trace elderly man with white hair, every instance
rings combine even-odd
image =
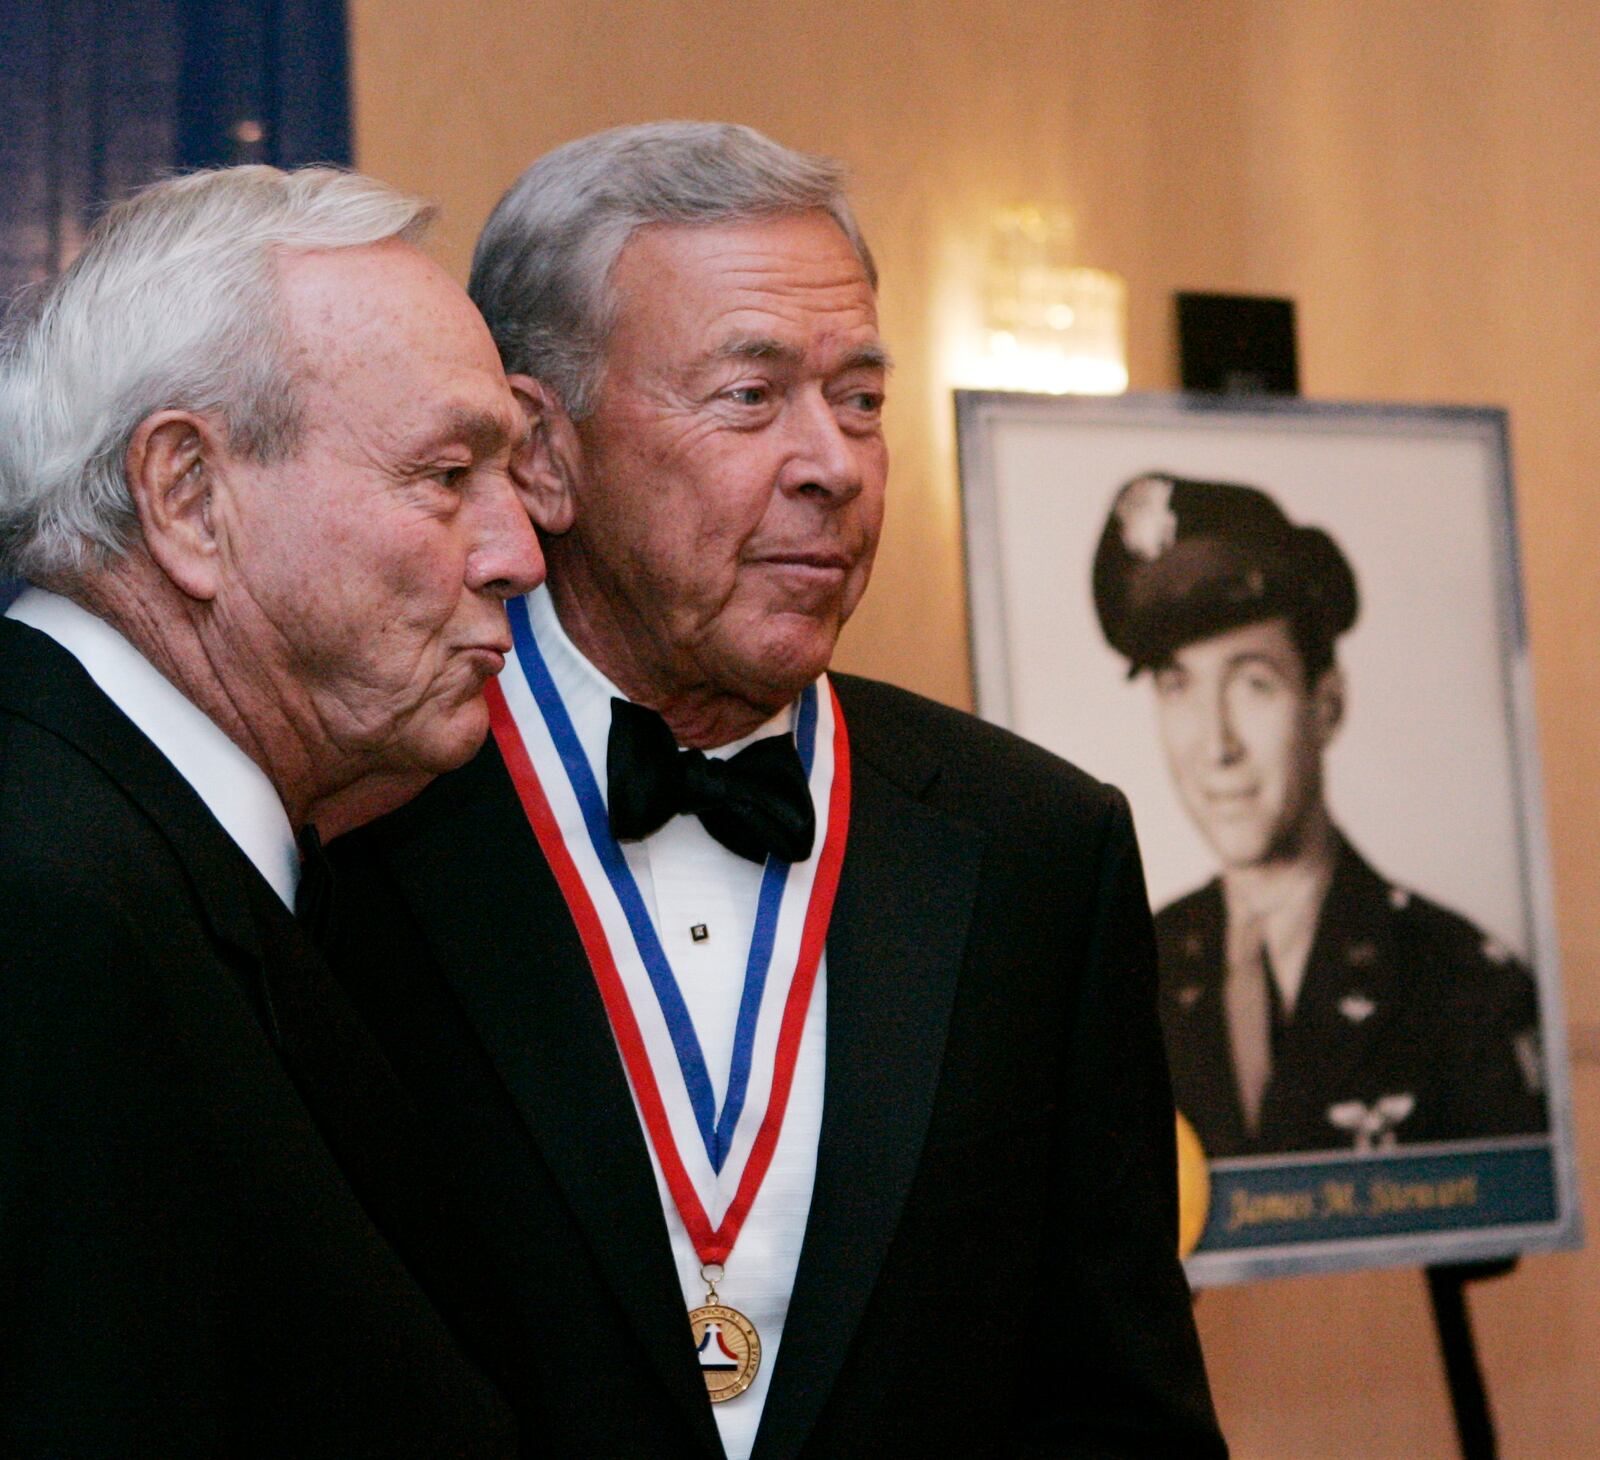
[[[342,973],[459,1169],[526,1330],[556,1452],[618,1460],[851,1460],[855,1457],[1216,1457],[1222,1453],[1177,1253],[1173,1112],[1157,1024],[1154,944],[1129,814],[1121,795],[1019,739],[893,687],[827,671],[837,635],[867,586],[886,499],[885,348],[877,329],[875,268],[834,167],[737,126],[665,122],[583,137],[538,160],[502,200],[480,241],[471,282],[533,430],[512,464],[549,561],[549,586],[509,605],[516,650],[490,693],[494,744],[404,808],[341,842],[353,942]]]
[[[488,724],[482,689],[511,647],[503,601],[538,584],[543,564],[508,478],[509,455],[525,431],[487,333],[463,292],[415,246],[430,210],[381,184],[328,170],[245,168],[167,181],[110,209],[66,274],[15,308],[0,339],[0,567],[31,582],[0,624],[0,1445],[6,1456],[486,1456],[516,1453],[515,1420],[484,1369],[497,1351],[481,1299],[493,1281],[451,1227],[452,1195],[428,1141],[315,946],[328,910],[317,841],[394,805],[477,750]]]

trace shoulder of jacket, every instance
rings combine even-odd
[[[991,802],[1021,814],[1030,798],[1040,797],[1081,814],[1106,816],[1126,806],[1121,793],[1059,756],[1010,731],[926,697],[883,682],[829,672],[845,714],[853,756],[857,755],[904,783],[910,777],[938,778],[946,790],[957,786],[969,804]]]
[[[1215,879],[1167,904],[1153,915],[1158,933],[1168,932],[1175,933],[1208,926],[1218,921],[1222,909],[1219,884]]]

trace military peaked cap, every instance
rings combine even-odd
[[[1130,673],[1162,664],[1183,644],[1249,623],[1282,616],[1330,644],[1354,623],[1358,608],[1357,586],[1349,563],[1333,539],[1319,528],[1294,525],[1269,495],[1249,486],[1187,479],[1164,473],[1147,473],[1127,482],[1118,492],[1100,540],[1093,564],[1093,595],[1101,626],[1108,643],[1130,661]]]

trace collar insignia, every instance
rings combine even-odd
[[[1338,1010],[1345,1019],[1354,1024],[1362,1023],[1375,1012],[1376,1004],[1363,993],[1356,992],[1348,995],[1339,1002]]]

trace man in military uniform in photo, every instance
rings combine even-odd
[[[1102,631],[1135,673],[1150,672],[1163,747],[1183,805],[1221,864],[1220,876],[1157,913],[1161,1014],[1179,1111],[1194,1125],[1209,1158],[1344,1149],[1529,1134],[1546,1128],[1535,985],[1523,963],[1465,918],[1391,882],[1367,863],[1334,823],[1325,800],[1323,758],[1343,719],[1347,688],[1333,648],[1359,612],[1355,575],[1339,546],[1321,529],[1293,524],[1269,495],[1250,487],[1147,473],[1119,489],[1096,552],[1092,586]]]

